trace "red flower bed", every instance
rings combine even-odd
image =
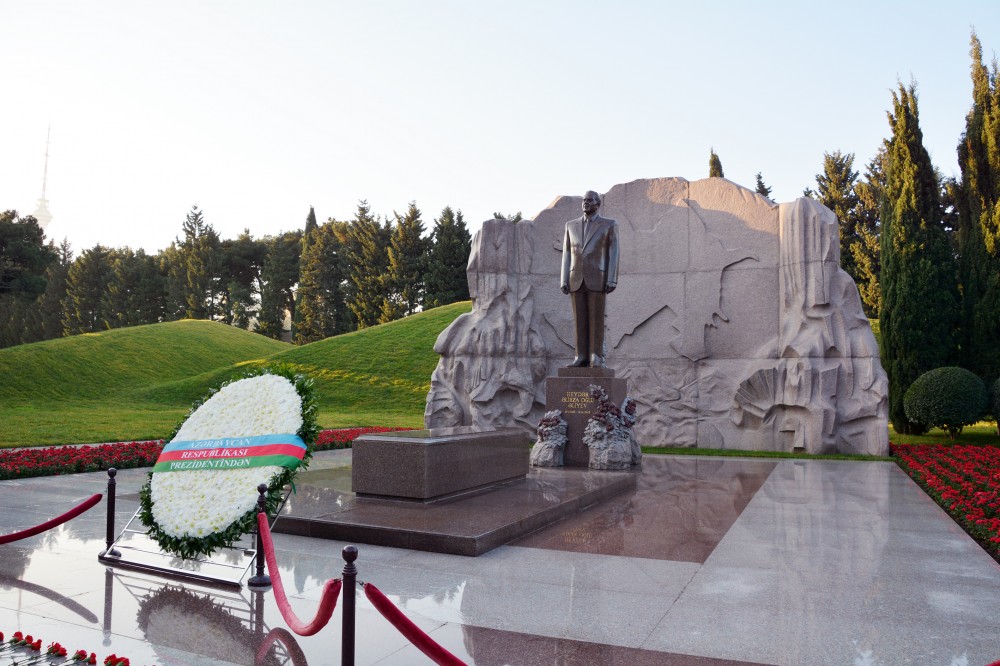
[[[891,444],[891,451],[902,468],[994,557],[1000,561],[1000,447],[961,445],[921,445]]]
[[[164,445],[163,440],[94,445],[34,448],[0,449],[0,480],[106,470],[111,467],[119,469],[149,467],[154,464]],[[324,430],[318,434],[315,451],[349,448],[354,439],[362,434],[395,431],[403,428],[366,427],[346,429]]]
[[[163,440],[157,440],[75,447],[76,446],[34,448],[0,449],[0,479],[22,478],[104,470],[113,467],[120,469],[149,466],[153,465],[163,446]]]
[[[315,450],[320,451],[349,448],[354,439],[363,434],[378,433],[405,430],[411,430],[411,428],[364,427],[360,428],[340,429],[325,430],[320,432],[315,443]]]

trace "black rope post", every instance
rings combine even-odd
[[[271,579],[265,572],[265,556],[261,531],[258,522],[258,525],[255,531],[256,535],[256,568],[255,575],[248,580],[248,586],[253,587],[266,587],[271,585]],[[260,514],[266,514],[266,494],[268,486],[262,483],[257,488],[259,495],[257,502],[258,521]]]
[[[108,477],[107,496],[107,517],[106,540],[106,549],[102,556],[106,557],[120,557],[121,553],[112,547],[115,540],[115,518],[116,476],[117,472],[116,468],[112,467],[107,470]]]
[[[345,564],[342,574],[342,591],[343,595],[342,620],[342,666],[354,666],[355,648],[355,599],[357,570],[354,563],[358,556],[358,549],[351,544],[343,548],[342,554]]]

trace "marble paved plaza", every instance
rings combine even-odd
[[[1000,567],[892,463],[646,456],[636,489],[476,558],[359,544],[359,579],[375,584],[435,639],[469,664],[634,665],[660,664],[718,666],[725,664],[982,666],[1000,658]],[[132,664],[340,664],[340,607],[329,626],[311,638],[298,637],[255,657],[262,635],[284,625],[271,593],[206,588],[100,564],[95,556],[104,548],[105,503],[57,530],[0,548],[0,632],[20,630],[67,647],[130,657]],[[105,473],[0,482],[0,534],[39,524],[106,487]],[[274,540],[285,586],[300,617],[312,617],[324,582],[341,574],[343,543],[275,533]],[[429,663],[358,594],[357,663],[388,665]],[[319,453],[299,487],[346,488],[350,452]],[[133,514],[145,470],[124,470],[118,475],[118,524]]]

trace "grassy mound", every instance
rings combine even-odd
[[[120,329],[0,349],[0,447],[163,438],[187,412],[191,402],[219,383],[252,367],[275,361],[286,362],[315,376],[320,400],[320,425],[326,428],[353,425],[420,426],[430,375],[438,360],[432,346],[438,334],[459,315],[470,311],[470,303],[464,302],[430,310],[392,323],[297,347],[218,323],[191,320]]]

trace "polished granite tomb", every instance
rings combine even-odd
[[[522,478],[527,474],[530,443],[524,431],[512,428],[481,428],[473,426],[455,427],[367,434],[357,438],[353,444],[352,490],[359,497],[430,502],[488,487],[492,484]]]

